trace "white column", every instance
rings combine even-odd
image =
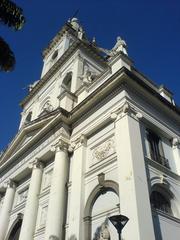
[[[180,175],[180,140],[177,139],[179,138],[173,138],[172,142],[173,154],[176,167],[177,174]]]
[[[53,239],[57,239],[62,240],[63,232],[63,228],[65,223],[64,220],[65,220],[66,204],[65,204],[67,192],[66,187],[68,172],[68,161],[67,148],[68,146],[66,142],[61,139],[56,145],[53,149],[55,152],[54,166],[52,178],[51,183],[51,187],[50,191],[48,209],[46,226],[45,235],[45,240]]]
[[[115,134],[117,154],[118,161],[119,183],[120,207],[121,214],[127,216],[129,219],[129,221],[122,231],[122,235],[123,239],[130,240],[134,239],[139,240],[155,240],[151,209],[150,204],[146,172],[144,156],[141,137],[139,120],[142,116],[142,114],[131,111],[130,107],[127,103],[123,108],[123,112],[119,115],[113,115],[114,119],[116,116],[115,125]]]
[[[0,240],[4,240],[8,227],[10,214],[12,207],[14,199],[15,191],[16,187],[14,182],[11,180],[10,179],[7,183],[7,187],[3,203],[1,211],[0,222]]]
[[[85,136],[83,134],[80,138],[75,141],[76,146],[75,147],[73,156],[72,175],[72,183],[70,205],[69,227],[68,234],[69,240],[71,236],[75,236],[77,240],[84,240],[83,237],[83,228],[82,230],[83,224],[83,213],[84,207],[83,203],[84,193],[84,166],[85,162],[86,144],[87,141]]]
[[[30,168],[32,168],[32,173],[29,187],[27,199],[22,225],[19,239],[22,240],[26,239],[27,240],[32,240],[33,238],[34,233],[36,224],[37,213],[38,209],[39,196],[42,178],[43,168],[42,164],[37,158],[35,161],[30,164]]]

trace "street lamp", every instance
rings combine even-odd
[[[123,215],[115,215],[113,216],[112,216],[108,218],[114,226],[115,227],[117,231],[119,236],[119,240],[121,240],[121,232],[124,227],[128,221],[129,219],[129,218]]]

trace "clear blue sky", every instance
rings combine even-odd
[[[129,55],[134,61],[136,68],[158,84],[163,84],[169,88],[174,94],[174,98],[179,105],[180,101],[180,0],[158,0],[154,1],[136,0],[93,0],[89,1],[83,0],[79,1],[75,0],[30,0],[14,0],[17,4],[23,8],[27,21],[22,31],[14,32],[10,29],[4,26],[0,26],[1,30],[0,33],[10,45],[14,52],[17,60],[16,69],[11,73],[0,73],[0,107],[1,111],[0,118],[0,150],[2,150],[11,140],[17,132],[20,119],[21,108],[19,107],[19,103],[27,93],[27,85],[39,79],[42,67],[42,61],[41,52],[66,21],[79,9],[78,17],[86,32],[90,39],[95,36],[98,44],[102,47],[111,49],[115,43],[117,35],[125,39],[128,45],[128,51]]]

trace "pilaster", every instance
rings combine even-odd
[[[119,181],[120,203],[120,208],[121,214],[126,215],[130,219],[127,225],[123,230],[123,238],[128,240],[133,239],[140,240],[142,239],[151,240],[155,239],[153,225],[152,216],[149,197],[148,186],[146,173],[144,155],[142,145],[141,135],[140,128],[140,119],[144,116],[139,112],[134,109],[126,102],[117,112],[113,112],[111,116],[115,123],[115,135],[117,154],[118,165]]]
[[[82,135],[80,137],[73,142],[71,146],[74,151],[73,155],[72,172],[72,184],[71,193],[70,206],[69,227],[68,233],[69,237],[72,236],[76,236],[76,238],[80,240],[84,240],[83,235],[83,216],[84,204],[83,204],[85,188],[84,190],[84,172],[86,157],[86,149],[87,141],[86,136]]]

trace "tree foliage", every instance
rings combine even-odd
[[[0,37],[0,71],[6,71],[4,72],[11,71],[14,69],[15,63],[16,62],[15,59],[14,53],[12,52],[9,46],[4,40],[4,39]]]
[[[23,26],[25,22],[25,19],[23,15],[23,10],[10,0],[0,0],[0,23],[7,25],[7,26],[12,28],[15,30],[20,30]],[[0,37],[0,71],[11,71],[14,69],[15,63],[16,62],[15,59],[14,55],[8,44],[6,43],[2,37]]]

